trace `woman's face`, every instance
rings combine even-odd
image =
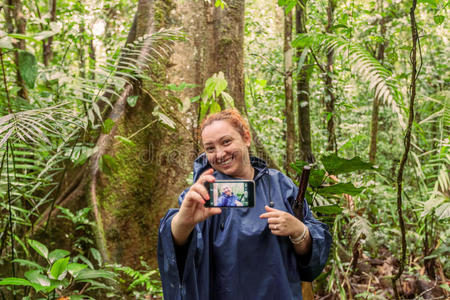
[[[221,120],[222,121],[215,121],[203,129],[202,134],[202,140],[208,160],[213,168],[218,171],[229,176],[233,177],[251,179],[252,168],[249,161],[249,155],[248,148],[251,142],[250,134],[246,132],[243,138],[240,134],[229,122]]]

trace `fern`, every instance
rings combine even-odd
[[[399,84],[392,78],[392,72],[386,68],[363,47],[355,42],[346,40],[334,35],[327,34],[306,33],[308,34],[299,34],[296,39],[292,42],[293,46],[299,48],[312,48],[327,53],[333,50],[336,54],[347,58],[347,63],[350,65],[353,72],[360,76],[361,79],[368,84],[369,89],[373,90],[376,97],[383,100],[385,104],[391,106],[392,111],[398,115],[400,125],[404,128],[406,126],[403,115],[399,108],[404,106],[402,96],[398,88]]]
[[[7,211],[11,211],[13,227],[31,225],[31,217],[37,217],[42,207],[53,201],[58,187],[58,181],[64,169],[64,163],[75,160],[74,155],[80,156],[80,149],[83,149],[86,159],[95,150],[86,142],[80,144],[79,137],[88,130],[99,128],[102,124],[103,104],[111,107],[127,84],[133,84],[142,79],[149,79],[150,66],[165,63],[175,40],[183,39],[184,35],[176,30],[162,30],[153,34],[144,36],[119,50],[101,66],[86,73],[95,75],[88,78],[78,77],[73,68],[62,66],[43,71],[40,77],[50,79],[55,87],[54,91],[46,89],[46,93],[36,90],[29,90],[29,102],[13,99],[13,114],[1,110],[0,121],[0,159],[3,158],[0,170],[0,239],[7,233],[9,224]],[[113,97],[106,97],[107,93]]]

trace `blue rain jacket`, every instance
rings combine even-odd
[[[327,260],[331,243],[331,236],[326,225],[316,220],[313,216],[306,202],[304,206],[305,225],[308,226],[312,239],[312,253],[306,257],[301,257],[295,253],[294,248],[288,237],[274,236],[268,228],[267,219],[259,219],[260,215],[265,212],[264,206],[273,201],[274,208],[292,213],[291,205],[296,199],[298,188],[289,178],[277,170],[267,169],[265,162],[252,156],[251,163],[255,170],[255,206],[251,208],[222,208],[222,213],[211,217],[195,226],[187,244],[183,247],[176,247],[173,242],[171,231],[171,222],[178,209],[170,209],[160,224],[158,244],[158,260],[165,300],[206,300],[210,299],[225,300],[246,300],[275,299],[280,300],[301,299],[301,281],[311,281],[321,273]],[[194,183],[203,172],[211,167],[207,160],[206,155],[202,154],[194,162]],[[236,179],[215,171],[213,175],[218,179]],[[179,197],[180,205],[188,190],[187,188]]]
[[[239,199],[236,195],[232,194],[233,195],[228,195],[224,193],[222,193],[222,195],[218,198],[217,205],[218,206],[237,206],[235,201],[239,201]]]

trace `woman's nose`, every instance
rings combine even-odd
[[[225,152],[223,148],[219,147],[218,149],[217,147],[216,154],[216,158],[219,160],[225,156]]]

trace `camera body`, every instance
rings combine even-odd
[[[205,207],[219,207],[242,208],[254,207],[255,199],[255,182],[252,180],[217,180],[212,183],[208,182],[204,183],[211,199],[205,203]]]

